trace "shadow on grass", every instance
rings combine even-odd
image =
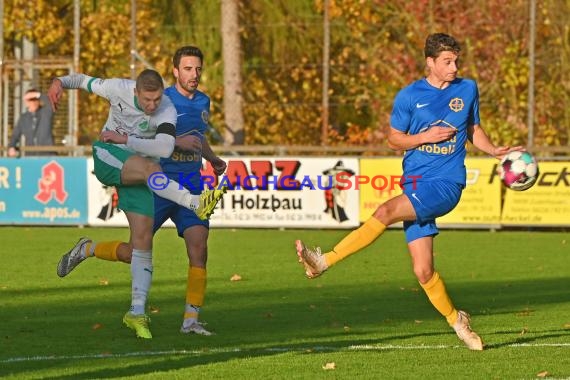
[[[314,341],[309,344],[287,344],[271,347],[264,346],[245,348],[211,349],[207,348],[191,350],[173,350],[161,352],[140,352],[136,354],[126,354],[122,357],[102,357],[97,359],[91,358],[81,366],[76,366],[79,359],[70,360],[48,360],[26,363],[24,372],[36,372],[51,371],[61,367],[61,373],[69,372],[69,367],[73,368],[72,373],[64,375],[42,375],[41,379],[78,379],[111,378],[141,376],[147,374],[153,374],[159,377],[166,377],[174,371],[185,370],[217,363],[223,363],[237,360],[275,356],[285,353],[292,353],[300,355],[308,355],[351,351],[351,347],[356,346],[372,347],[390,343],[396,339],[401,340],[412,338],[442,335],[441,333],[422,333],[418,334],[405,334],[390,336],[380,339],[355,339],[349,344],[327,340]],[[516,341],[499,344],[487,345],[485,350],[494,350],[517,343],[522,344],[537,340],[523,338]],[[541,338],[563,337],[563,330],[541,331]],[[106,368],[91,369],[89,364],[101,360],[113,360]],[[147,359],[147,363],[130,363],[121,367],[121,361],[138,356],[142,359]],[[4,366],[7,374],[16,375],[18,371],[17,366],[13,363]],[[386,347],[381,349],[380,355],[398,351],[398,347]],[[373,347],[368,350],[378,352]]]
[[[486,344],[484,349],[496,349],[516,345],[532,344],[535,343],[548,342],[548,339],[557,338],[563,338],[568,340],[567,344],[570,344],[570,331],[567,329],[552,329],[550,330],[535,330],[530,334],[520,335],[522,334],[517,334],[518,336],[505,342]],[[488,338],[494,335],[512,335],[512,331],[499,331],[494,333],[487,333],[486,336]]]
[[[34,370],[47,370],[61,366],[63,374],[70,363],[56,358],[82,354],[87,356],[76,360],[93,360],[100,353],[111,352],[116,354],[138,352],[144,357],[146,353],[179,351],[183,353],[156,357],[148,364],[133,364],[123,367],[81,371],[86,367],[73,367],[80,372],[54,378],[102,378],[139,375],[147,373],[168,371],[250,357],[272,356],[287,351],[310,353],[311,348],[320,347],[327,350],[346,350],[349,346],[402,344],[404,340],[417,344],[423,341],[457,342],[452,331],[428,302],[422,291],[397,289],[395,284],[368,282],[357,286],[330,281],[292,282],[288,288],[264,289],[248,283],[247,288],[214,286],[205,316],[221,334],[213,337],[184,337],[177,332],[180,321],[180,291],[173,295],[167,289],[185,286],[176,280],[162,280],[152,284],[157,290],[154,298],[161,306],[161,313],[153,316],[152,328],[155,339],[149,342],[135,341],[131,332],[120,325],[121,310],[127,308],[125,296],[128,292],[128,282],[121,282],[112,287],[94,290],[90,285],[74,286],[72,294],[66,287],[33,288],[22,290],[3,290],[3,297],[31,297],[37,301],[4,306],[2,312],[6,314],[1,328],[3,373],[15,376]],[[469,310],[476,321],[478,314],[489,315],[512,314],[514,319],[521,311],[570,302],[567,277],[510,281],[448,283],[452,297],[460,308]],[[535,343],[561,337],[570,338],[570,331],[562,329],[541,330],[511,338],[519,323],[513,323],[513,330],[485,334],[486,341],[496,336],[500,343],[487,343],[487,349],[499,349],[514,344]],[[44,359],[11,362],[6,359],[36,355]],[[93,328],[100,323],[104,328]]]
[[[319,340],[308,343],[285,344],[268,347],[264,346],[244,348],[206,348],[190,350],[171,350],[159,352],[153,351],[121,354],[86,358],[71,358],[66,360],[45,358],[44,360],[3,364],[6,374],[16,375],[19,367],[25,367],[25,372],[35,372],[52,371],[60,367],[63,374],[70,367],[74,368],[73,374],[51,376],[45,375],[40,378],[45,379],[87,379],[124,377],[173,371],[206,365],[256,357],[268,357],[292,352],[303,355],[349,351],[351,346],[373,346],[399,339],[404,339],[422,336],[434,336],[441,335],[441,333],[426,333],[417,334],[389,336],[382,339],[355,339],[349,343],[326,340]],[[88,365],[77,366],[78,361],[82,360],[93,362],[97,360],[114,360],[113,364],[104,369],[88,369]],[[136,357],[147,358],[150,363],[140,364],[130,363],[126,366],[121,367],[119,363],[123,360]],[[398,348],[385,348],[382,352],[389,352]]]

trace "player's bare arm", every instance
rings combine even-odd
[[[199,136],[193,135],[186,135],[184,136],[176,136],[175,147],[178,149],[185,151],[202,151],[202,140]]]
[[[390,133],[388,139],[388,144],[391,149],[396,150],[406,150],[413,149],[427,143],[436,143],[448,140],[456,134],[456,130],[452,128],[446,127],[434,126],[423,132],[416,134],[408,134],[393,128],[390,129]]]
[[[469,127],[467,131],[468,135],[468,138],[475,147],[489,155],[494,157],[500,160],[503,156],[512,151],[523,151],[524,147],[520,146],[516,146],[512,147],[508,146],[495,146],[490,140],[490,139],[482,127],[478,124]]]
[[[205,159],[210,162],[213,168],[216,175],[222,175],[225,171],[227,167],[227,163],[222,159],[215,154],[208,143],[205,139],[202,149],[202,154]]]

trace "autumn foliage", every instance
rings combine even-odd
[[[505,2],[501,0],[447,1],[415,0],[330,0],[330,80],[329,89],[330,111],[326,145],[384,146],[393,97],[399,89],[424,74],[423,42],[430,32],[444,32],[454,35],[463,45],[461,75],[476,79],[480,87],[482,125],[496,142],[527,145],[529,65],[529,1],[523,0]],[[269,1],[240,1],[245,131],[246,144],[321,145],[323,58],[323,1],[279,0]],[[219,4],[211,2],[204,6],[188,2],[137,0],[137,51],[171,82],[170,59],[172,53],[180,44],[195,44],[203,48],[206,58],[202,89],[210,94],[213,100],[212,125],[221,133],[223,128],[221,39],[219,24]],[[569,2],[562,0],[537,1],[534,142],[534,146],[564,146],[570,144],[570,31],[568,26]],[[130,1],[102,1],[93,2],[82,1],[80,71],[101,77],[130,76]],[[73,51],[73,2],[61,0],[38,0],[32,3],[21,0],[5,0],[4,26],[6,55],[10,56],[21,37],[35,41],[42,57],[72,56]],[[80,119],[81,142],[86,143],[94,138],[104,122],[106,103],[82,92]]]

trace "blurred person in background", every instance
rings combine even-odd
[[[24,146],[54,146],[53,129],[53,111],[49,104],[48,96],[33,88],[27,91],[23,97],[27,111],[21,114],[13,131],[8,150],[8,157],[17,157],[19,154],[19,147]],[[28,152],[24,154],[28,156],[48,155],[55,154],[52,152]]]

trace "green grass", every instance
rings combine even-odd
[[[457,307],[472,313],[472,325],[488,346],[482,353],[467,350],[430,304],[414,278],[401,230],[390,230],[369,248],[341,263],[317,280],[306,280],[293,252],[296,237],[328,249],[348,231],[284,230],[212,230],[209,243],[208,290],[201,317],[217,335],[208,337],[180,334],[186,282],[187,260],[183,243],[170,228],[156,234],[153,284],[149,304],[158,312],[152,313],[152,341],[137,340],[132,332],[121,325],[121,317],[130,305],[130,273],[128,265],[91,259],[62,280],[54,273],[58,259],[81,235],[100,240],[128,239],[127,229],[93,228],[51,228],[1,227],[0,232],[1,275],[0,280],[0,377],[35,379],[77,379],[98,378],[177,379],[199,378],[236,379],[351,379],[410,378],[533,379],[546,370],[550,378],[570,378],[570,235],[562,232],[525,232],[443,231],[436,241],[436,264]],[[233,274],[240,274],[242,281],[229,281]],[[334,363],[336,369],[324,370],[325,363]]]

